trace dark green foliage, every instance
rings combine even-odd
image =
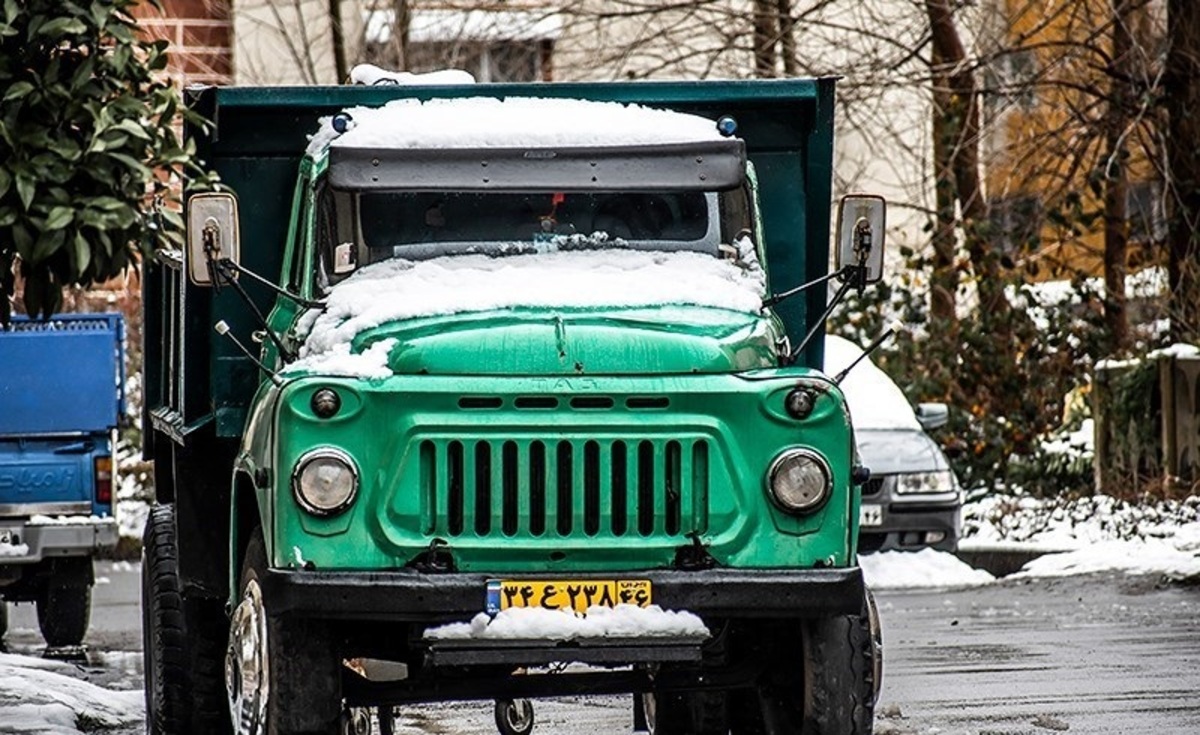
[[[847,303],[831,321],[830,330],[864,345],[881,332],[887,319],[899,319],[908,328],[884,344],[873,358],[905,391],[912,402],[942,401],[950,405],[950,424],[933,433],[947,451],[964,487],[995,489],[1015,482],[1010,461],[1025,462],[1040,455],[1041,437],[1063,424],[1063,399],[1070,391],[1084,384],[1096,355],[1102,354],[1105,337],[1100,296],[1081,278],[1072,284],[1070,299],[1057,304],[1028,287],[1012,283],[1008,290],[1013,308],[1001,315],[978,309],[960,309],[963,313],[953,324],[932,324],[925,295],[904,285],[898,273],[889,285]]]
[[[0,324],[8,322],[14,290],[13,265],[17,263],[24,282],[24,307],[32,315],[48,316],[60,307],[62,287],[108,280],[160,246],[181,242],[182,224],[179,214],[168,208],[172,179],[191,167],[191,150],[183,147],[173,128],[181,114],[177,93],[161,75],[166,66],[166,41],[140,41],[130,10],[136,0],[3,0],[0,16],[0,192]]]

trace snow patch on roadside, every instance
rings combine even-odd
[[[1043,551],[1047,554],[1030,562],[1015,576],[1040,577],[1119,571],[1135,574],[1160,574],[1175,579],[1200,578],[1200,497],[1194,496],[1182,501],[1130,503],[1109,496],[1100,495],[1076,499],[1041,499],[1023,496],[990,496],[964,506],[964,536],[959,549],[989,550]]]
[[[144,694],[141,690],[113,691],[66,674],[74,668],[62,663],[9,654],[0,654],[0,729],[8,733],[36,733],[40,735],[76,735],[84,724],[87,732],[135,726],[144,720]]]
[[[890,551],[859,555],[859,561],[867,586],[872,589],[901,589],[967,587],[985,585],[995,581],[995,577],[988,572],[974,568],[949,553],[927,548],[914,552]]]
[[[423,636],[431,640],[502,640],[521,639],[562,641],[575,639],[616,638],[709,637],[709,631],[700,618],[691,612],[666,610],[654,604],[644,608],[622,603],[612,608],[592,606],[585,617],[571,611],[536,608],[509,608],[492,617],[485,613],[478,614],[468,623],[453,623],[428,629]]]

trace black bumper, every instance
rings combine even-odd
[[[502,577],[512,579],[650,579],[654,603],[666,609],[687,610],[706,617],[811,618],[861,613],[864,585],[859,567],[838,569],[772,570],[742,570],[720,569],[697,571],[660,570],[628,573],[539,575],[519,574],[492,575],[459,573],[426,574],[410,570],[379,572],[341,572],[270,570],[261,582],[269,614],[323,619],[428,622],[465,619],[485,610],[487,580]]]

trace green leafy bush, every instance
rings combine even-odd
[[[63,286],[104,281],[122,272],[158,247],[181,241],[182,223],[177,212],[171,210],[172,185],[184,170],[194,170],[192,151],[181,144],[174,127],[182,114],[176,91],[160,76],[166,65],[166,41],[140,40],[130,10],[137,0],[4,0],[0,16],[0,219],[0,324],[9,321],[16,263],[24,283],[24,307],[29,314],[48,316],[60,307]]]

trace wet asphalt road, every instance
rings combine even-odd
[[[885,638],[885,679],[875,730],[882,735],[1044,735],[1051,733],[1158,733],[1166,735],[1200,733],[1200,586],[1164,585],[1153,577],[1101,576],[1004,582],[972,590],[887,592],[878,593]],[[78,668],[80,677],[113,688],[127,689],[141,685],[139,589],[137,567],[100,563],[97,572],[88,662]],[[630,733],[630,697],[595,697],[536,702],[537,733]],[[466,703],[405,709],[398,732],[486,735],[495,732],[489,703]],[[41,649],[33,607],[26,605],[10,610],[9,650],[38,656]]]

